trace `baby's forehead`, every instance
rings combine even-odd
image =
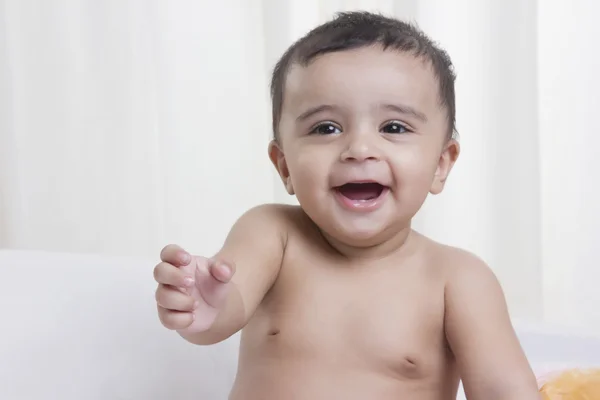
[[[386,50],[376,47],[367,47],[330,53],[321,55],[306,64],[295,63],[289,68],[284,87],[284,105],[294,107],[300,103],[320,101],[327,102],[377,102],[411,101],[418,104],[422,107],[438,104],[439,95],[437,79],[430,64],[421,57],[395,50]]]

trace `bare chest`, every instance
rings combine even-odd
[[[388,265],[373,265],[371,270],[322,267],[315,263],[302,264],[298,262],[286,265],[273,289],[260,307],[250,327],[257,343],[263,343],[263,350],[274,357],[307,361],[314,360],[333,366],[378,371],[387,375],[418,378],[438,373],[447,360],[447,353],[443,331],[443,284],[432,276],[417,268]]]

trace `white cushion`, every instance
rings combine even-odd
[[[0,314],[3,320],[0,335],[0,399],[76,400],[136,399],[153,400],[176,399],[180,400],[225,399],[235,376],[238,337],[215,346],[201,347],[189,344],[176,334],[163,328],[157,318],[154,297],[155,284],[151,273],[156,261],[81,255],[0,251],[0,279],[3,284],[0,293]]]
[[[161,326],[156,315],[152,269],[158,260],[0,250],[0,281],[4,284],[0,293],[0,313],[2,320],[0,335],[0,399],[23,400],[80,400],[133,399],[158,400],[226,399],[235,375],[237,363],[238,335],[216,346],[204,347],[194,346]],[[536,371],[541,372],[562,367],[600,365],[600,340],[581,337],[537,325],[518,328],[520,338]]]

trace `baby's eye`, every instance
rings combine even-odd
[[[395,121],[387,124],[382,128],[383,133],[397,134],[404,133],[408,132],[408,129],[402,124],[399,122]]]
[[[336,134],[341,132],[342,131],[338,127],[331,123],[322,123],[313,128],[314,129],[310,132],[313,134],[324,135]]]

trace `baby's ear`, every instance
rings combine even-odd
[[[439,159],[438,164],[430,190],[430,193],[436,195],[442,192],[446,181],[460,153],[460,146],[457,140],[451,138],[445,145]]]
[[[287,192],[291,195],[295,194],[286,161],[284,153],[280,146],[276,140],[272,140],[269,145],[268,149],[269,157],[276,169],[283,182]]]

